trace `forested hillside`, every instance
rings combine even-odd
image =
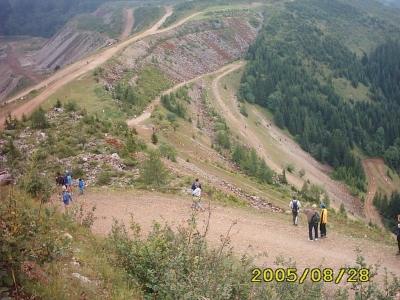
[[[117,0],[35,0],[0,0],[0,35],[17,35],[38,36],[48,38],[52,36],[68,22],[73,17],[81,13],[89,13],[94,11],[102,4],[108,2],[117,2]]]
[[[249,61],[248,67],[243,76],[239,92],[242,99],[268,108],[274,115],[275,123],[282,129],[286,128],[295,138],[302,147],[320,161],[330,163],[335,169],[334,177],[344,181],[359,190],[364,191],[365,174],[359,158],[352,151],[358,146],[368,155],[385,157],[391,166],[399,170],[400,123],[397,117],[400,113],[399,100],[399,58],[395,56],[400,52],[399,43],[394,41],[400,37],[399,28],[383,19],[371,17],[352,6],[341,1],[298,1],[287,3],[283,12],[270,17],[258,39],[250,48],[247,57]],[[365,40],[364,33],[370,40]]]

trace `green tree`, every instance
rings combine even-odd
[[[36,129],[44,129],[48,127],[48,123],[45,114],[45,112],[41,106],[39,106],[39,108],[34,110],[31,116],[32,127]]]
[[[227,131],[223,130],[219,130],[215,133],[215,137],[216,141],[219,145],[225,149],[230,149],[231,145],[229,135]]]
[[[265,182],[269,184],[272,184],[273,182],[273,173],[271,169],[269,168],[264,159],[260,159],[260,163],[259,165],[257,177],[261,182]]]
[[[150,185],[155,184],[159,187],[163,185],[166,181],[168,177],[168,172],[164,164],[157,153],[151,150],[147,159],[142,163],[142,167],[140,171],[140,177],[143,182]]]
[[[248,115],[246,107],[244,103],[241,105],[240,112],[243,116],[248,117]]]
[[[63,107],[62,106],[62,103],[58,97],[57,100],[54,106],[54,107],[59,108]]]
[[[288,182],[286,176],[286,170],[284,169],[282,170],[282,174],[280,177],[279,175],[280,181],[283,185],[284,184],[288,184]]]
[[[158,138],[156,133],[155,132],[154,130],[151,136],[151,140],[154,145],[156,145],[158,142]]]
[[[241,164],[245,159],[246,155],[243,145],[239,143],[236,143],[232,156],[232,159],[239,167]]]
[[[340,214],[346,218],[347,218],[347,215],[345,207],[343,203],[341,203],[339,211],[339,215]]]
[[[14,144],[14,142],[12,138],[10,137],[5,144],[1,149],[0,153],[2,154],[6,154],[7,156],[7,164],[10,165],[10,166],[15,164],[17,159],[21,156],[21,154],[19,150]]]
[[[176,157],[178,153],[178,152],[175,147],[171,144],[165,141],[162,141],[158,148],[158,153],[162,156],[170,160],[175,162],[176,161]]]

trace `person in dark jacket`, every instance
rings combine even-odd
[[[196,178],[194,183],[192,185],[191,190],[194,191],[194,189],[195,191],[197,184],[199,188],[202,189],[201,183],[199,182],[199,178]]]
[[[294,226],[298,226],[298,213],[300,209],[301,205],[299,200],[297,200],[295,196],[293,196],[291,201],[290,202],[290,207],[292,211],[293,220],[293,224]]]
[[[311,209],[307,209],[308,204],[306,204],[303,211],[306,214],[309,227],[309,241],[317,241],[318,239],[318,223],[314,223],[312,222],[312,218],[317,212],[317,205],[315,204],[313,204]],[[315,237],[313,240],[313,236],[312,231],[314,228],[314,233]]]

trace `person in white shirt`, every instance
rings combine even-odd
[[[197,210],[198,208],[202,211],[204,211],[204,208],[200,205],[201,197],[201,191],[202,191],[199,184],[197,182],[195,185],[195,188],[192,193],[193,198],[193,202],[192,206]]]
[[[298,213],[300,209],[301,205],[299,200],[297,200],[295,196],[293,196],[291,201],[290,202],[290,207],[292,210],[293,220],[293,224],[294,226],[298,226]]]

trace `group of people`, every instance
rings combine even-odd
[[[65,176],[62,176],[60,172],[57,172],[56,180],[56,184],[58,188],[59,197],[62,198],[65,208],[66,211],[68,211],[68,207],[71,202],[73,202],[72,196],[73,192],[73,183],[72,176],[69,171],[65,171]],[[83,195],[84,191],[84,186],[85,186],[84,182],[82,178],[79,178],[78,180],[79,194]]]
[[[318,235],[318,226],[319,224],[320,238],[326,238],[327,236],[326,228],[327,220],[327,211],[326,206],[323,202],[320,205],[322,209],[320,214],[317,210],[317,205],[315,204],[312,205],[311,209],[305,208],[309,205],[306,204],[303,211],[307,217],[309,233],[309,241],[317,241],[319,236]],[[290,203],[290,207],[292,211],[293,221],[293,225],[296,226],[298,225],[298,214],[300,210],[301,206],[300,202],[294,195]],[[313,235],[313,229],[314,231],[314,238]],[[399,250],[400,252],[400,247]]]

